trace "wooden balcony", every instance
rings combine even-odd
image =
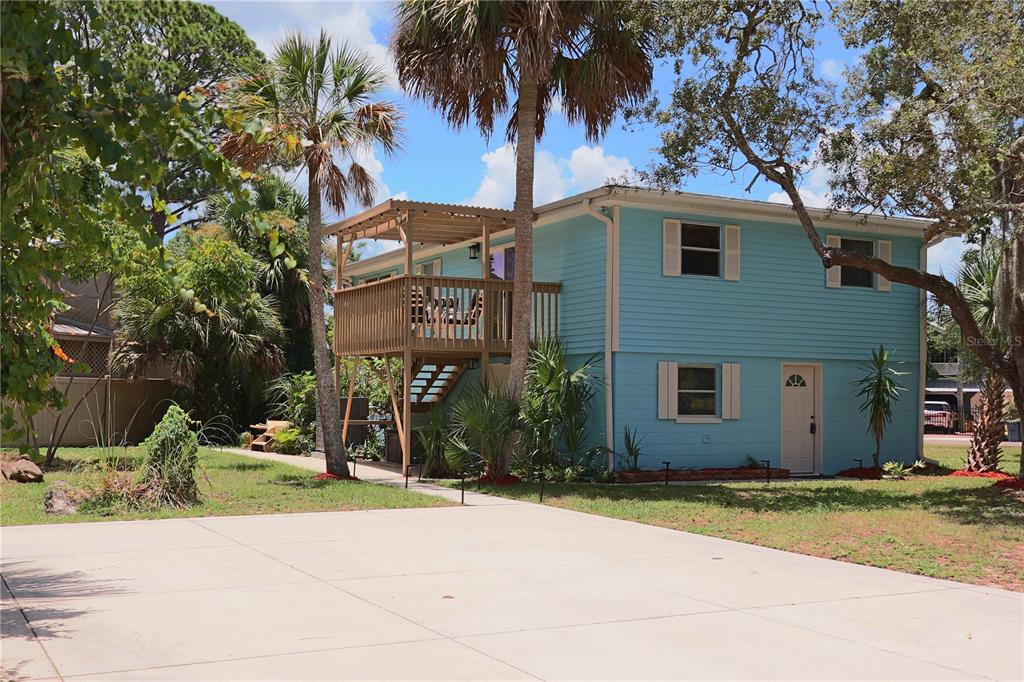
[[[505,280],[402,275],[385,280],[335,291],[335,354],[353,356],[390,355],[411,351],[418,356],[450,356],[511,353],[512,282]],[[534,282],[533,289],[531,340],[556,337],[558,329],[558,302],[560,283]]]

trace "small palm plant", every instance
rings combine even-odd
[[[470,390],[458,399],[452,407],[451,416],[454,431],[446,448],[446,458],[453,451],[458,453],[457,461],[462,462],[465,458],[467,446],[482,462],[487,476],[496,481],[508,474],[509,462],[509,444],[518,424],[519,405],[507,390],[488,390],[481,385]],[[457,468],[449,456],[449,462],[453,468]]]
[[[868,431],[875,439],[875,451],[873,455],[874,467],[879,470],[881,442],[888,426],[892,421],[894,405],[905,388],[897,382],[896,378],[905,374],[896,370],[890,366],[889,353],[881,344],[877,351],[872,350],[871,359],[860,366],[867,373],[854,383],[859,387],[858,395],[862,400],[859,410],[868,415]]]

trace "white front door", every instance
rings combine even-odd
[[[815,365],[784,364],[782,375],[782,439],[781,466],[796,474],[810,474],[815,472],[815,468],[818,418],[815,411],[817,403],[818,383],[818,372]]]

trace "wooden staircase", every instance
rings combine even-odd
[[[411,384],[410,388],[411,406],[414,412],[427,412],[436,404],[442,401],[458,380],[466,366],[466,360],[417,360],[413,367]]]

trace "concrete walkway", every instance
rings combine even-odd
[[[1022,679],[1022,595],[814,558],[533,504],[491,500],[498,503],[440,508],[54,525],[2,529],[4,679],[202,680],[219,679],[473,680],[834,679]]]

